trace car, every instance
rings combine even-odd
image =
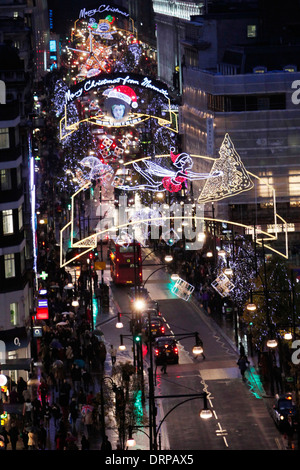
[[[147,289],[143,287],[137,287],[139,288],[131,287],[129,291],[128,296],[131,303],[133,305],[136,300],[142,300],[144,303],[144,309],[147,305],[148,301],[150,301],[150,298],[149,293]]]
[[[153,319],[151,317],[150,322],[150,323],[152,338],[153,338],[164,335],[166,330],[165,326],[162,320],[158,317]],[[143,324],[144,328],[143,328],[146,338],[149,339],[149,318],[145,316]]]
[[[147,319],[148,322],[149,317],[149,315],[151,320],[157,319],[162,320],[162,317],[157,310],[158,309],[154,309],[150,308],[152,309],[143,310],[141,313],[141,317],[144,323]]]
[[[272,414],[274,420],[276,424],[280,430],[285,430],[287,424],[294,426],[296,418],[296,406],[290,393],[283,395],[276,395],[275,400],[275,404],[273,405]]]
[[[154,348],[155,361],[156,365],[161,365],[162,363],[162,355],[163,349],[166,353],[167,363],[170,364],[178,364],[179,360],[178,348],[177,343],[175,339],[171,337],[169,337],[161,338],[163,337],[155,339]]]
[[[162,316],[161,312],[160,311],[158,302],[154,300],[146,300],[146,308],[149,309],[155,309],[157,311],[157,315]]]

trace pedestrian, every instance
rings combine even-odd
[[[82,377],[81,370],[77,364],[73,364],[72,366],[71,373],[71,377],[73,385],[73,387],[76,393],[78,393],[81,385],[81,379]]]
[[[28,423],[32,421],[32,414],[33,406],[29,398],[27,398],[23,406],[23,414],[25,422],[26,423]]]
[[[36,450],[37,448],[37,436],[35,432],[34,428],[30,428],[32,429],[28,432],[28,449],[31,450]]]
[[[17,384],[17,390],[19,397],[19,401],[20,403],[24,403],[24,400],[23,391],[27,389],[27,384],[23,378],[21,377],[19,377]]]
[[[81,450],[88,450],[90,449],[90,445],[89,441],[86,437],[84,433],[82,436],[81,443]]]
[[[9,395],[9,399],[10,403],[14,403],[14,404],[19,402],[19,397],[18,392],[17,392],[15,387],[13,387]]]
[[[109,440],[108,441],[108,437],[109,436],[105,435],[104,439],[101,445],[101,450],[111,451],[112,450],[112,446]]]
[[[8,433],[9,434],[12,450],[16,450],[16,446],[18,441],[19,435],[19,431],[15,423],[12,423],[11,427]]]
[[[28,450],[28,432],[25,427],[24,427],[22,432],[20,436],[21,436],[23,443],[24,449],[22,450]]]
[[[58,403],[54,403],[51,408],[51,412],[54,419],[54,423],[56,429],[57,426],[57,422],[58,423],[61,417],[62,416],[60,407]]]
[[[241,341],[239,344],[239,348],[240,356],[244,356],[245,354],[245,349]]]
[[[3,427],[0,432],[0,436],[4,437],[3,438],[5,451],[7,448],[7,446],[9,442],[8,434],[9,436],[9,434],[4,426]]]
[[[116,349],[112,344],[110,347],[110,352],[112,364],[114,367],[114,365],[116,361],[117,350]]]
[[[245,380],[245,373],[250,363],[246,356],[244,354],[242,357],[241,355],[237,362],[237,364],[239,367],[242,377],[243,380]]]
[[[162,373],[167,374],[167,357],[165,349],[163,349],[161,355],[161,359],[162,363],[161,372],[164,372]]]
[[[38,441],[38,445],[40,450],[45,450],[46,446],[47,432],[43,424],[39,427],[38,432],[38,436],[37,434]]]
[[[79,416],[79,410],[77,402],[75,397],[72,397],[69,409],[72,426],[72,433],[75,434],[77,429],[76,427],[76,423]]]
[[[48,401],[47,401],[45,406],[43,410],[44,414],[44,420],[46,428],[48,429],[50,425],[51,412],[51,408]]]
[[[93,418],[92,411],[89,410],[85,412],[83,418],[83,422],[86,427],[87,432],[88,436],[88,438],[90,438],[92,433],[93,422]]]
[[[88,391],[90,384],[92,384],[92,377],[90,373],[87,370],[83,369],[82,374],[82,379],[84,387],[85,392],[89,392]]]
[[[36,426],[38,425],[41,418],[42,406],[40,400],[36,397],[32,402],[32,409],[33,421],[33,425]]]

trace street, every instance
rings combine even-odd
[[[275,426],[267,408],[268,400],[260,386],[258,377],[252,365],[244,383],[237,364],[238,354],[231,342],[226,340],[217,326],[192,299],[187,302],[175,296],[170,289],[170,275],[160,270],[149,279],[146,285],[152,299],[157,300],[168,330],[165,334],[187,335],[197,331],[204,344],[205,359],[193,356],[192,349],[194,342],[193,336],[179,340],[179,365],[168,365],[166,375],[162,374],[159,365],[155,370],[155,397],[164,396],[165,398],[155,400],[158,411],[156,419],[158,448],[176,450],[285,450],[286,442]],[[129,312],[128,287],[117,287],[111,284],[113,304],[109,315],[103,315],[103,319],[98,316],[96,324],[101,325],[107,345],[113,344],[118,347],[120,343],[120,330],[116,329],[116,312]],[[208,392],[208,404],[214,415],[210,420],[199,419],[199,412],[203,404],[202,399],[193,399],[181,404],[186,398],[166,398],[170,395],[186,395],[204,392]],[[129,338],[124,338],[127,342],[127,350],[117,354],[117,362],[130,359],[132,344]],[[129,317],[124,316],[122,334],[130,336]],[[144,431],[138,449],[149,450],[149,445]],[[144,373],[147,381],[147,370],[150,364],[148,353],[144,358]],[[144,268],[144,280],[155,267]],[[109,273],[106,269],[104,279],[109,282]],[[176,408],[166,417],[172,407]],[[146,409],[148,395],[146,391]]]

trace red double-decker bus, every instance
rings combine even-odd
[[[142,270],[141,247],[140,243],[134,242],[127,244],[117,244],[112,241],[110,245],[110,262],[111,278],[115,284],[128,285],[128,284],[137,285],[142,284]]]

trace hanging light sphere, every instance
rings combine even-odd
[[[127,446],[129,447],[133,447],[137,444],[136,443],[135,439],[131,437],[132,438],[128,438],[127,441]]]
[[[276,339],[269,339],[267,342],[267,347],[272,348],[273,348],[277,347],[278,343]]]
[[[7,377],[5,375],[1,374],[0,375],[0,386],[2,387],[6,385],[7,381]]]
[[[212,416],[212,411],[209,409],[202,409],[199,414],[200,418],[204,419],[205,420],[210,419],[213,415]]]
[[[232,268],[228,267],[229,268],[225,268],[224,273],[226,275],[232,275],[233,273],[233,272]]]
[[[194,346],[192,350],[193,354],[198,355],[202,354],[203,352],[203,347],[201,346]]]
[[[255,311],[256,309],[256,305],[252,303],[251,303],[246,306],[248,307],[246,307],[248,311]]]
[[[218,256],[226,256],[226,251],[224,249],[220,249],[218,252]]]

